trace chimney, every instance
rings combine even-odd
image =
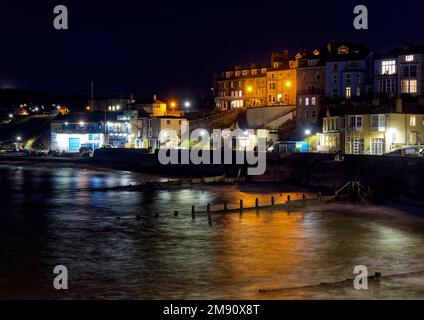
[[[395,103],[396,113],[402,113],[403,111],[402,105],[403,101],[402,103],[402,98],[400,97],[398,97],[395,99]]]
[[[272,52],[271,55],[271,64],[273,64],[276,59],[281,57],[281,54],[277,52]]]

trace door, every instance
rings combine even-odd
[[[374,155],[382,155],[384,152],[384,139],[371,139],[371,154]]]

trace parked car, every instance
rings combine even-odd
[[[85,158],[89,158],[93,156],[93,152],[92,148],[88,147],[89,146],[82,145],[79,150],[79,152],[81,156],[81,157]]]

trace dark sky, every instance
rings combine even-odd
[[[89,94],[91,78],[95,83],[96,94],[118,94],[126,95],[131,92],[140,96],[149,96],[155,93],[164,96],[174,95],[205,94],[211,86],[212,73],[233,65],[248,64],[252,62],[267,63],[271,52],[285,49],[296,50],[303,47],[311,49],[322,47],[328,40],[342,40],[361,41],[373,49],[386,50],[409,41],[424,43],[423,0],[404,0],[393,5],[388,0],[354,1],[289,1],[279,0],[247,1],[221,0],[209,1],[162,1],[130,0],[110,1],[75,1],[67,0],[45,1],[0,0],[0,87],[17,87],[59,93],[76,93]],[[353,28],[353,7],[358,4],[366,4],[369,10],[369,31],[358,31]],[[69,12],[69,31],[58,31],[53,28],[53,7],[59,4],[67,5]]]

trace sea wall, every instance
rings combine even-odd
[[[298,184],[303,186],[331,191],[335,191],[349,181],[359,181],[370,188],[377,198],[388,199],[393,197],[424,198],[424,158],[418,157],[379,156],[365,155],[345,155],[344,161],[334,161],[334,154],[305,153],[282,156],[277,154],[268,157],[266,173],[262,176],[248,178],[253,181],[270,181],[277,180],[285,183]]]

